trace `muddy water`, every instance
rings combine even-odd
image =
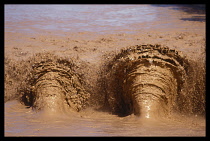
[[[152,44],[157,43],[167,45],[170,47],[181,51],[189,57],[195,60],[205,60],[205,52],[203,53],[205,49],[205,12],[199,9],[194,9],[187,6],[167,5],[40,5],[5,5],[5,57],[9,58],[15,61],[20,60],[25,60],[36,53],[50,51],[58,55],[69,57],[74,57],[85,61],[90,70],[85,70],[86,74],[86,78],[93,87],[96,87],[99,69],[104,60],[103,55],[112,51],[118,51],[124,47],[137,44]],[[196,114],[188,116],[180,113],[174,114],[168,117],[161,117],[157,119],[145,119],[132,115],[124,117],[119,117],[108,112],[103,112],[95,108],[90,107],[80,112],[76,112],[72,111],[63,115],[57,114],[52,115],[41,111],[37,113],[30,108],[23,106],[19,101],[11,99],[5,102],[5,136],[205,136],[205,117]],[[5,89],[6,93],[13,96],[15,91],[11,90]],[[13,87],[17,87],[18,81],[11,81]],[[95,101],[96,104],[102,101]],[[199,74],[196,78],[200,78]],[[200,80],[201,85],[203,80]]]
[[[9,32],[35,32],[37,33],[41,31],[55,31],[59,32],[63,31],[68,32],[81,32],[87,31],[104,33],[116,31],[121,30],[128,30],[127,32],[135,30],[150,29],[159,29],[176,28],[180,29],[185,30],[189,28],[189,24],[193,24],[193,22],[187,22],[191,20],[196,21],[205,21],[205,12],[200,14],[198,9],[190,9],[195,12],[188,14],[190,7],[183,5],[184,6],[170,5],[148,5],[143,5],[49,5],[5,5],[5,30]],[[200,30],[197,26],[195,30]],[[187,8],[188,12],[185,12]],[[161,19],[165,19],[164,21]],[[185,20],[186,22],[182,22]]]
[[[88,109],[84,112],[78,114],[65,116],[58,115],[57,117],[51,117],[46,115],[42,115],[42,113],[33,113],[30,108],[28,109],[16,101],[11,101],[6,103],[5,108],[5,135],[8,136],[204,136],[205,124],[202,119],[196,118],[186,120],[185,118],[179,119],[173,120],[173,121],[169,119],[149,120],[142,119],[133,115],[125,117],[119,117],[107,113],[97,112],[93,110]]]

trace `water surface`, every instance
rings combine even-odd
[[[192,12],[186,11],[186,7],[177,5],[148,5],[145,4],[141,5],[5,5],[5,27],[6,31],[15,32],[38,32],[41,30],[49,31],[54,31],[77,32],[88,31],[102,33],[106,31],[112,32],[119,30],[132,30],[132,31],[145,29],[176,28],[188,28],[189,25],[185,25],[183,20],[191,20],[195,21],[199,18],[192,18]],[[194,13],[193,12],[194,16],[205,17],[205,13]]]
[[[198,118],[187,119],[172,119],[146,120],[136,116],[132,115],[125,117],[119,117],[106,113],[101,112],[97,112],[93,110],[89,110],[78,115],[60,116],[52,118],[53,117],[43,116],[39,113],[34,113],[30,108],[28,109],[16,101],[11,101],[6,103],[5,108],[5,135],[8,136],[205,136],[205,132],[202,131],[205,130],[205,123],[201,122],[203,120]]]

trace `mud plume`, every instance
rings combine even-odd
[[[82,79],[82,75],[78,72],[82,69],[75,65],[76,60],[71,59],[63,58],[56,56],[51,53],[39,53],[25,61],[21,61],[20,64],[16,63],[17,65],[12,64],[10,59],[6,59],[5,66],[6,66],[5,73],[5,84],[6,84],[5,88],[7,92],[10,88],[8,82],[12,81],[16,81],[15,83],[16,85],[13,91],[14,96],[9,96],[5,93],[5,101],[16,98],[20,100],[24,104],[38,111],[41,110],[60,111],[67,109],[74,109],[75,111],[79,111],[84,108],[87,104],[88,99],[90,96],[89,92],[86,91],[84,87],[85,83]],[[19,72],[18,76],[15,72]],[[14,70],[10,70],[11,67]]]
[[[60,57],[52,53],[38,53],[26,60],[16,61],[5,57],[5,102],[14,99],[19,99],[21,103],[36,110],[59,111],[64,111],[70,109],[78,112],[88,106],[109,111],[120,116],[126,116],[132,114],[147,118],[153,117],[159,115],[169,115],[173,112],[185,114],[205,115],[205,75],[206,73],[204,55],[198,60],[190,60],[180,52],[161,45],[137,45],[128,47],[117,53],[104,54],[104,58],[108,58],[101,67],[101,73],[93,64],[92,66],[78,59],[71,58]]]
[[[205,84],[204,77],[201,73],[201,71],[195,70],[195,63],[187,59],[181,52],[167,48],[169,47],[158,45],[139,45],[128,47],[119,53],[105,64],[105,68],[102,72],[102,78],[100,81],[102,90],[105,94],[104,106],[112,111],[112,113],[122,116],[133,114],[146,118],[164,115],[166,116],[173,112],[190,113],[205,113],[205,97],[204,99],[205,92],[203,91]],[[200,84],[203,88],[196,88],[192,90],[191,87],[198,87]],[[201,107],[196,111],[191,111],[196,107]],[[195,103],[195,96],[198,101]],[[201,75],[199,80],[197,75]]]

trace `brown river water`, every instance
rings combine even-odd
[[[137,137],[146,136],[206,136],[205,101],[205,84],[203,74],[205,77],[205,60],[206,56],[205,47],[205,32],[206,28],[205,21],[205,5],[147,5],[142,5],[5,5],[5,47],[5,59],[11,60],[5,63],[5,88],[4,92],[5,96],[4,113],[4,135],[7,136],[133,136]],[[109,53],[118,52],[125,47],[137,44],[159,44],[168,46],[172,49],[180,50],[190,59],[196,62],[200,62],[202,67],[195,69],[194,81],[187,88],[193,87],[195,83],[200,85],[199,90],[194,97],[189,95],[186,111],[181,113],[177,112],[170,115],[154,118],[144,118],[132,114],[127,116],[118,116],[100,108],[103,103],[103,96],[99,91],[98,85],[99,73],[104,62],[110,58]],[[18,101],[16,91],[25,78],[24,70],[31,67],[29,61],[37,53],[46,53],[48,52],[67,58],[73,58],[81,61],[74,61],[78,64],[82,66],[84,73],[84,79],[89,85],[94,96],[91,100],[93,104],[85,109],[78,112],[72,110],[63,114],[54,112],[40,111],[36,112],[30,107],[25,106]],[[202,103],[194,110],[193,102]],[[18,69],[13,70],[11,66],[16,66]],[[203,110],[205,112],[198,112]]]

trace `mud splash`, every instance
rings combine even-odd
[[[56,56],[51,53],[38,53],[28,59],[28,60],[15,63],[11,60],[6,58],[5,61],[5,90],[14,95],[8,95],[8,93],[5,93],[5,102],[12,99],[19,99],[21,103],[27,106],[32,108],[37,111],[44,110],[50,113],[55,112],[55,113],[60,112],[64,113],[70,109],[77,111],[79,111],[85,107],[88,99],[90,95],[85,89],[83,85],[85,85],[83,80],[81,74],[79,74],[79,67],[74,64],[75,60],[71,59],[63,58]]]
[[[205,5],[160,5],[75,5],[31,5],[5,5],[5,56],[5,78],[4,135],[7,136],[206,136],[205,99],[205,77],[206,71],[205,67],[206,41]],[[178,65],[184,70],[176,73],[181,74],[183,73],[183,77],[179,76],[173,76],[178,68],[172,67],[174,58],[172,57],[164,61],[163,56],[168,56],[158,51],[151,51],[161,57],[153,62],[154,58],[141,58],[146,60],[139,64],[128,63],[136,60],[132,60],[122,63],[116,56],[123,53],[119,51],[124,47],[138,45],[140,44],[161,44],[161,47],[166,46],[183,52],[189,65],[187,71],[182,64]],[[72,94],[65,95],[66,91],[65,88],[69,83],[72,91],[82,88],[90,94],[90,97],[78,113],[76,105],[68,105],[69,100],[63,99]],[[140,91],[142,95],[136,93],[140,100],[144,98],[149,100],[151,98],[151,104],[139,106],[144,104],[142,101],[138,101],[131,106],[131,111],[126,112],[120,111],[122,105],[116,105],[125,98],[129,98],[135,102],[135,97],[132,97],[131,93]],[[123,90],[116,90],[118,82],[112,78],[121,73],[127,83],[123,83]],[[117,67],[123,70],[112,70],[106,65],[115,66],[126,65],[129,72],[123,73],[124,68]],[[172,88],[178,95],[168,95],[168,83],[174,84]],[[117,96],[119,99],[112,99],[111,95],[115,92],[120,92],[124,92],[124,97]],[[74,76],[78,76],[79,82],[69,77],[65,72],[70,69]],[[135,55],[135,53],[127,52],[128,56],[140,56],[144,54],[152,55],[146,52]],[[70,63],[67,66],[57,60],[63,60]],[[153,94],[143,94],[147,92],[157,94],[153,97],[146,97]],[[82,85],[82,87],[74,87],[73,83]],[[166,98],[174,98],[170,104],[165,102],[171,100]],[[142,87],[133,85],[147,83]],[[151,118],[142,118],[142,116],[146,117],[148,112]],[[41,53],[51,51],[52,55]],[[38,78],[30,77],[30,73],[34,76],[41,76]],[[50,72],[44,72],[45,68],[49,68]],[[33,93],[35,98],[30,98],[30,93]],[[158,105],[154,107],[146,107],[146,105]],[[157,110],[147,112],[148,108]],[[121,77],[117,81],[124,82]],[[112,106],[110,101],[116,100]],[[160,86],[166,92],[159,90]],[[53,71],[54,68],[62,71]],[[177,82],[181,82],[184,77],[183,84]],[[40,102],[38,102],[44,100],[45,104]],[[159,62],[166,62],[166,65]],[[36,64],[41,66],[37,66],[31,67]],[[160,115],[162,118],[155,118]],[[100,66],[105,62],[105,66]],[[130,107],[125,104],[125,108]],[[62,101],[62,104],[56,105]],[[148,68],[152,68],[150,72]],[[155,85],[147,85],[151,83]],[[177,88],[180,84],[181,88]],[[101,67],[101,74],[99,69]],[[174,81],[180,79],[180,81]]]
[[[31,107],[36,111],[43,110],[49,111],[49,113],[56,112],[68,113],[70,108],[75,111],[79,111],[83,109],[87,106],[92,107],[98,110],[102,109],[121,116],[125,116],[133,114],[148,118],[156,116],[170,116],[171,113],[175,113],[199,115],[205,116],[205,60],[200,59],[195,61],[189,59],[180,52],[161,45],[137,45],[122,49],[119,53],[111,53],[106,55],[111,59],[106,60],[104,64],[101,68],[101,73],[98,73],[98,78],[97,83],[91,81],[87,81],[91,76],[86,77],[86,69],[93,70],[94,66],[90,67],[80,60],[72,58],[71,59],[57,56],[52,53],[39,53],[23,61],[18,62],[5,57],[5,102],[10,100],[17,99],[26,106]]]
[[[102,59],[101,71],[99,73],[95,66],[74,58],[61,57],[50,52],[40,53],[21,61],[5,58],[5,135],[9,136],[108,136],[199,136],[205,134],[205,79],[205,57],[201,55],[199,60],[191,60],[178,51],[167,48],[166,46],[154,45],[139,45],[127,47],[118,52],[113,52],[104,54],[106,61]],[[92,72],[94,71],[98,73],[89,73],[88,70]],[[11,101],[16,98],[18,101]],[[98,74],[98,76],[93,76],[93,74]],[[94,77],[94,79],[89,78]]]
[[[137,46],[128,47],[124,49],[109,60],[105,64],[103,67],[107,69],[102,69],[102,79],[99,80],[101,92],[105,93],[103,109],[108,109],[112,111],[112,113],[121,116],[127,116],[133,113],[133,114],[138,115],[143,118],[159,117],[164,116],[171,116],[172,113],[193,114],[205,115],[205,67],[202,62],[197,62],[187,59],[180,51],[172,50],[165,46],[157,45],[135,45]],[[200,66],[199,69],[195,66]]]

